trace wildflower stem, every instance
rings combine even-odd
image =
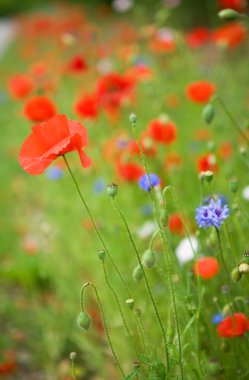
[[[120,271],[119,270],[117,265],[111,255],[108,248],[105,243],[104,239],[103,239],[98,227],[88,206],[82,193],[80,189],[77,181],[70,167],[66,157],[63,154],[63,158],[65,162],[67,168],[75,185],[76,189],[85,208],[90,218],[93,225],[95,231],[105,251],[109,258],[119,277],[121,282],[122,282],[125,289],[129,298],[132,298],[128,287]]]
[[[75,368],[75,364],[74,360],[71,360],[71,368],[74,380],[78,380],[77,379]]]
[[[129,237],[130,242],[132,246],[137,257],[138,262],[140,267],[142,271],[149,297],[151,301],[158,321],[162,334],[164,342],[165,348],[166,358],[168,369],[169,367],[169,359],[167,345],[167,340],[165,331],[155,300],[152,294],[145,270],[144,270],[140,256],[133,238],[129,227],[125,217],[117,203],[114,198],[111,198],[112,203],[117,213],[120,217],[123,222]]]
[[[125,375],[120,363],[115,352],[109,333],[103,309],[99,296],[96,286],[92,283],[88,282],[82,286],[81,293],[81,308],[84,313],[84,295],[85,289],[89,286],[91,286],[93,288],[97,301],[98,305],[101,315],[102,318],[105,331],[108,342],[109,345],[112,352],[113,358],[114,356],[115,363],[118,367],[121,373],[123,379],[124,377],[125,379]]]
[[[107,285],[111,291],[114,297],[119,311],[127,334],[132,343],[132,345],[136,355],[138,356],[138,352],[136,348],[136,345],[134,341],[134,338],[131,333],[128,326],[123,312],[121,307],[119,299],[115,290],[111,284],[108,278],[108,276],[106,268],[104,261],[102,261],[102,265],[105,279]]]

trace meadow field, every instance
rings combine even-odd
[[[244,1],[230,2],[234,11],[219,17],[219,3],[205,21],[199,20],[185,28],[188,12],[181,11],[178,18],[173,15],[178,2],[166,1],[152,15],[146,5],[116,0],[112,7],[101,5],[90,7],[57,3],[42,9],[20,14],[14,17],[15,38],[0,58],[0,141],[1,173],[0,276],[1,293],[0,312],[1,333],[0,344],[0,378],[8,380],[127,380],[202,379],[232,380],[249,378],[248,354],[249,344],[249,170],[249,69],[248,20]]]

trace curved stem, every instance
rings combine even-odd
[[[111,255],[108,248],[105,243],[104,239],[103,239],[98,227],[88,206],[80,189],[76,179],[70,167],[66,157],[63,154],[63,158],[65,162],[67,168],[75,185],[76,189],[85,208],[90,218],[93,225],[95,231],[104,249],[111,261],[113,266],[115,269],[126,291],[129,298],[132,298],[131,294],[127,285],[120,271],[119,270],[117,265]]]
[[[125,375],[123,370],[118,359],[113,346],[109,333],[103,309],[99,296],[96,286],[92,283],[88,282],[82,286],[81,293],[81,306],[83,313],[84,311],[84,292],[87,287],[90,286],[93,288],[97,300],[98,306],[100,311],[104,326],[107,339],[115,361],[115,364],[117,364],[123,378],[125,378]]]

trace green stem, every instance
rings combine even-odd
[[[111,291],[114,297],[119,311],[125,328],[127,334],[132,343],[133,348],[137,357],[138,357],[138,352],[136,348],[136,345],[130,331],[128,326],[123,312],[121,307],[119,299],[115,290],[109,281],[105,265],[104,261],[102,261],[102,265],[105,279],[107,285]]]
[[[108,343],[112,352],[113,358],[114,356],[115,363],[118,367],[120,371],[123,378],[125,378],[125,375],[123,370],[118,359],[113,346],[109,333],[103,309],[99,296],[96,286],[92,283],[88,282],[82,286],[81,293],[81,304],[82,312],[84,312],[84,293],[85,289],[89,286],[92,286],[93,289],[97,300],[98,305],[102,318]]]
[[[75,365],[74,360],[71,360],[71,367],[74,380],[78,380],[77,379],[75,368]]]
[[[70,167],[66,157],[63,154],[63,158],[65,162],[67,168],[75,185],[76,189],[83,204],[90,218],[93,225],[95,231],[104,249],[112,263],[112,264],[116,271],[118,276],[119,276],[121,282],[122,282],[125,289],[129,298],[132,298],[131,294],[127,285],[121,273],[118,268],[118,267],[109,251],[108,247],[107,247],[96,223],[88,206],[80,189],[76,179]]]
[[[162,334],[164,342],[166,358],[168,368],[169,370],[169,357],[168,352],[166,335],[164,327],[157,307],[156,302],[152,294],[148,280],[147,276],[143,267],[141,259],[135,243],[131,233],[127,222],[120,208],[114,198],[115,197],[111,197],[111,200],[114,207],[117,213],[120,217],[123,222],[127,232],[131,244],[137,257],[138,262],[143,274],[143,278],[144,278],[149,297],[151,301],[158,321]]]

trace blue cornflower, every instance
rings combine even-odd
[[[156,186],[160,184],[160,180],[158,176],[155,174],[149,174],[149,177],[146,173],[139,178],[139,179],[138,183],[140,188],[148,192],[149,191],[152,189],[150,188]]]
[[[51,180],[58,180],[62,178],[63,174],[63,173],[62,169],[58,166],[52,166],[54,167],[50,167],[47,171],[46,174],[48,179]]]
[[[216,203],[213,199],[211,199],[209,204],[205,206],[201,205],[196,210],[196,220],[199,227],[202,227],[206,229],[208,227],[214,227],[219,228],[226,218],[230,215],[230,211],[227,205],[222,206],[221,199],[218,199]]]
[[[100,178],[96,180],[93,186],[93,190],[95,194],[98,194],[104,191],[105,189],[106,191],[106,181],[102,178]]]
[[[222,314],[218,313],[214,314],[212,318],[212,322],[213,324],[217,324],[221,323],[224,318]]]

